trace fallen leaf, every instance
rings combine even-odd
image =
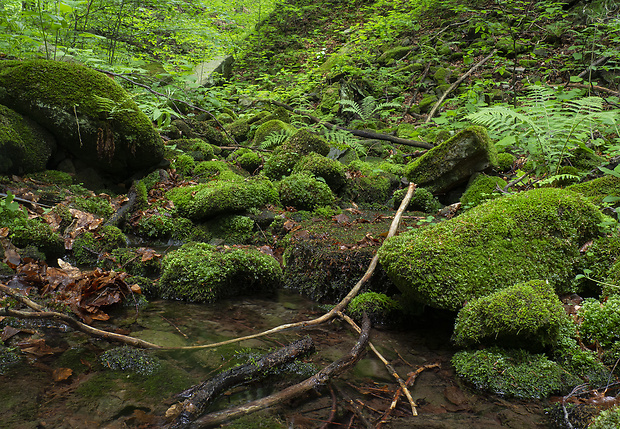
[[[52,375],[54,381],[56,382],[63,381],[69,378],[72,374],[72,369],[68,368],[58,368],[53,370]]]
[[[7,325],[8,326],[5,326],[0,336],[0,341],[5,341],[9,339],[17,334],[22,331],[19,329],[17,329]]]

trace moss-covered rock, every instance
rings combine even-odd
[[[102,227],[98,232],[85,232],[76,238],[73,244],[73,254],[78,264],[87,265],[94,265],[98,260],[100,255],[104,253],[110,253],[115,249],[127,246],[127,238],[118,227],[110,225]]]
[[[293,152],[302,155],[306,155],[315,152],[321,155],[326,156],[329,152],[329,147],[327,142],[323,137],[316,135],[305,129],[300,129],[294,134],[281,146],[284,153],[285,152]]]
[[[593,421],[588,427],[590,429],[615,429],[620,427],[620,406],[617,405],[612,408],[602,411]]]
[[[272,180],[279,180],[291,174],[297,162],[301,159],[301,155],[295,152],[286,152],[281,150],[276,152],[268,159],[266,161],[263,168],[263,174]]]
[[[485,201],[497,198],[503,195],[500,191],[508,184],[505,180],[497,176],[488,176],[484,174],[474,175],[465,192],[461,197],[460,201],[464,208],[471,208],[476,206]]]
[[[260,146],[264,142],[266,138],[272,134],[276,133],[293,134],[295,131],[295,127],[287,123],[277,119],[272,119],[260,125],[256,130],[253,138],[255,146]]]
[[[163,143],[148,117],[143,113],[125,90],[104,74],[74,63],[42,60],[24,61],[1,61],[0,66],[0,102],[35,121],[52,133],[60,146],[93,168],[122,177],[127,177],[138,171],[157,165],[163,158]]]
[[[427,188],[417,188],[413,194],[406,210],[415,211],[420,211],[426,213],[435,213],[441,209],[442,205]],[[400,205],[407,192],[407,189],[401,189],[394,192],[393,197],[394,202],[393,206],[396,210]]]
[[[202,243],[188,243],[177,250],[167,254],[163,261],[163,272],[160,281],[160,292],[163,297],[169,299],[179,299],[194,302],[212,302],[222,298],[247,294],[271,292],[282,283],[282,271],[277,261],[271,256],[264,254],[252,249],[221,249]]]
[[[226,214],[242,212],[251,208],[261,208],[268,204],[279,204],[278,191],[271,181],[263,177],[256,177],[243,180],[236,180],[232,181],[222,180],[214,181],[199,185],[174,189],[168,192],[167,196],[172,200],[181,215],[193,220],[206,219],[214,217],[220,214]]]
[[[73,184],[73,177],[68,173],[62,171],[54,170],[46,170],[44,171],[38,172],[26,175],[27,177],[42,182],[55,185],[62,186],[67,186]]]
[[[437,146],[431,149],[419,158],[407,165],[405,173],[408,179],[421,187],[427,188],[434,193],[447,191],[466,181],[475,173],[497,165],[497,151],[489,139],[486,130],[481,127],[469,127]]]
[[[99,360],[104,368],[115,371],[125,371],[134,372],[141,375],[150,375],[159,370],[161,365],[159,359],[153,356],[145,350],[127,346],[122,346],[108,350],[101,355]]]
[[[596,207],[580,195],[561,189],[546,188],[533,190],[502,198],[474,208],[450,220],[402,234],[386,241],[378,253],[380,262],[405,296],[434,307],[458,311],[465,302],[530,279],[547,279],[555,290],[565,292],[573,289],[576,266],[581,246],[601,233],[601,223],[604,217]]]
[[[279,184],[279,194],[281,203],[285,206],[295,207],[299,210],[312,210],[317,207],[321,206],[330,205],[334,200],[334,196],[328,185],[307,174],[300,173],[291,175],[283,179]]]
[[[498,166],[497,169],[502,172],[506,172],[511,170],[516,160],[517,159],[515,155],[506,152],[502,152],[497,155]]]
[[[56,148],[55,139],[44,129],[35,122],[0,104],[0,174],[24,174],[44,170],[47,162]]]
[[[171,140],[167,142],[167,145],[173,146],[191,156],[196,161],[211,160],[214,156],[214,147],[202,139],[196,138],[191,139],[181,139]]]
[[[195,166],[193,170],[193,176],[198,179],[210,181],[216,179],[230,181],[241,180],[244,178],[232,170],[230,165],[224,161],[216,160],[210,161],[202,161]]]
[[[247,172],[251,174],[256,174],[259,170],[263,163],[263,158],[258,153],[251,150],[247,148],[241,148],[230,154],[228,158],[227,158],[229,162],[235,163],[235,164]]]
[[[459,346],[470,346],[482,343],[502,344],[512,348],[526,348],[530,350],[538,351],[548,346],[555,344],[558,338],[562,324],[569,321],[558,297],[546,281],[533,280],[526,283],[522,283],[470,301],[459,312],[456,321],[452,341]]]
[[[360,323],[363,318],[363,314],[366,313],[374,325],[389,325],[397,322],[402,312],[402,305],[397,301],[382,293],[372,292],[366,292],[355,296],[347,308],[347,313],[354,319]]]
[[[620,179],[612,175],[605,175],[605,176],[585,182],[568,186],[567,189],[579,193],[583,195],[599,206],[603,204],[603,200],[607,197],[620,197]]]
[[[597,300],[592,298],[587,298],[584,302],[578,314],[582,320],[579,331],[586,342],[598,344],[604,348],[610,347],[615,342],[620,340],[620,332],[618,328],[620,325],[620,296],[609,296],[606,301],[602,303]]]
[[[541,354],[531,354],[523,350],[507,350],[494,347],[487,349],[472,351],[462,351],[455,354],[452,361],[458,375],[481,390],[508,397],[513,397],[527,399],[539,399],[564,392],[583,381],[564,370],[560,365]]]
[[[345,166],[339,162],[313,152],[299,159],[293,170],[293,173],[301,173],[305,172],[310,173],[316,177],[322,178],[327,184],[333,192],[337,192],[345,183]]]
[[[30,246],[36,246],[37,249],[44,254],[47,259],[54,260],[64,254],[65,249],[63,240],[49,225],[42,222],[38,218],[30,219],[20,216],[10,223],[3,225],[9,227],[9,238],[14,245],[18,247],[23,248]]]
[[[196,165],[196,161],[191,155],[187,154],[181,154],[172,162],[171,167],[176,170],[177,173],[184,176],[188,176],[191,175]]]
[[[244,244],[249,242],[252,236],[255,223],[252,219],[246,216],[238,215],[221,216],[209,223],[209,229],[214,235],[222,240],[226,244]]]

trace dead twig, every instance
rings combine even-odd
[[[430,122],[437,110],[446,98],[455,88],[459,86],[461,82],[474,72],[477,68],[481,66],[498,52],[496,48],[486,57],[472,67],[455,82],[448,88],[436,103],[428,115],[425,123]]]

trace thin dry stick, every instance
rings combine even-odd
[[[250,339],[256,338],[295,328],[303,328],[318,325],[327,322],[336,316],[338,312],[341,312],[358,293],[364,283],[368,281],[372,275],[378,263],[378,256],[375,254],[365,274],[344,298],[328,312],[318,318],[307,321],[298,322],[281,325],[263,332],[215,343],[205,345],[170,348],[167,350],[190,349],[198,349],[213,348]],[[415,190],[416,186],[414,183],[410,183],[408,190],[395,215],[386,238],[394,236],[398,228],[403,213],[407,207]]]
[[[479,67],[491,58],[491,57],[499,50],[495,49],[486,57],[476,64],[471,68],[455,82],[448,88],[436,103],[429,114],[425,122],[426,123],[430,122],[430,121],[439,107],[443,102],[449,93],[450,93],[465,79]]]
[[[383,356],[375,347],[370,341],[369,346],[376,356],[381,360],[388,370],[389,373],[395,378],[403,392],[404,392],[408,399],[410,404],[413,416],[418,416],[415,402],[412,397],[408,389],[406,384],[399,375],[393,367]],[[338,311],[338,316],[340,317],[348,323],[359,333],[361,332],[360,327],[348,316]]]
[[[9,295],[28,307],[33,309],[39,312],[44,311],[44,307],[31,300],[25,296],[21,294],[16,290],[5,285],[0,283],[0,291],[5,293]]]

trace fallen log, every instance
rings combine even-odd
[[[329,365],[311,377],[299,383],[267,397],[233,408],[208,414],[198,419],[187,427],[190,429],[199,429],[211,427],[218,425],[229,420],[241,417],[298,397],[325,384],[331,379],[336,377],[344,372],[354,365],[362,356],[363,351],[366,349],[369,339],[370,321],[365,313],[362,325],[362,330],[357,342],[347,355]]]
[[[211,379],[192,387],[176,396],[187,398],[182,403],[173,405],[165,415],[178,414],[174,422],[167,428],[176,429],[186,428],[203,413],[208,405],[222,392],[249,380],[254,380],[264,377],[267,371],[290,362],[300,356],[309,353],[314,347],[312,339],[307,336],[264,356],[255,362],[251,362],[244,365],[238,366],[217,375]]]

